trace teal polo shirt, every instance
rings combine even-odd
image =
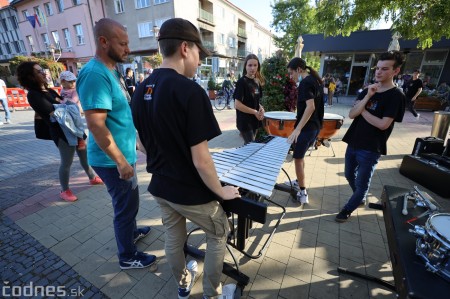
[[[110,131],[118,147],[130,165],[135,164],[137,159],[136,148],[136,133],[132,118],[131,110],[125,94],[126,90],[122,87],[119,79],[120,75],[117,71],[108,69],[103,63],[95,59],[91,59],[80,71],[76,83],[76,87],[83,110],[103,109],[107,111],[106,125]],[[107,155],[102,150],[97,144],[92,135],[89,139],[87,148],[88,154],[88,161],[91,166],[104,167],[117,167],[116,163]]]

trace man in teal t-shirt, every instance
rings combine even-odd
[[[98,21],[94,28],[94,34],[96,45],[96,56],[80,71],[77,82],[77,90],[85,115],[90,134],[88,145],[88,161],[105,184],[111,197],[114,211],[114,227],[120,267],[122,269],[142,268],[150,266],[155,262],[156,256],[137,251],[135,243],[150,233],[150,227],[136,228],[136,217],[139,207],[139,193],[135,168],[136,158],[136,134],[128,101],[129,96],[122,77],[115,69],[117,62],[125,62],[130,50],[128,46],[128,36],[124,27],[119,23],[111,19],[105,18]]]

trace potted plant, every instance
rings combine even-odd
[[[211,76],[208,81],[207,84],[208,94],[210,99],[213,100],[216,98],[216,84],[214,78]]]

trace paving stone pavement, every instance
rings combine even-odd
[[[140,155],[138,170],[141,202],[137,225],[149,225],[153,228],[149,236],[138,243],[138,249],[151,252],[159,257],[157,269],[149,269],[121,271],[118,266],[112,223],[113,214],[109,196],[103,186],[89,186],[75,158],[71,185],[80,200],[74,203],[59,201],[57,175],[58,153],[52,142],[35,140],[33,131],[31,111],[15,111],[13,115],[14,124],[0,127],[0,212],[0,272],[2,291],[8,286],[24,286],[30,283],[41,286],[64,286],[66,290],[84,289],[85,298],[177,298],[176,288],[164,255],[164,232],[156,203],[146,189],[151,176],[145,172],[144,157]],[[347,223],[335,224],[334,217],[350,196],[351,191],[343,175],[345,144],[339,141],[351,122],[347,118],[332,143],[336,156],[332,157],[332,148],[320,147],[305,158],[310,204],[301,206],[291,200],[286,192],[275,191],[271,199],[287,208],[287,212],[267,249],[259,259],[249,259],[241,254],[236,254],[241,270],[250,277],[250,284],[243,290],[246,298],[395,298],[395,294],[371,282],[338,274],[335,268],[342,266],[358,272],[372,275],[392,282],[393,278],[382,212],[363,207],[357,210]],[[406,111],[404,122],[396,125],[388,146],[388,156],[382,157],[373,178],[368,200],[378,203],[384,184],[407,188],[417,184],[397,173],[402,157],[411,152],[415,138],[430,135],[433,112],[421,112],[421,118],[417,121]],[[243,145],[235,128],[235,111],[214,111],[224,133],[210,142],[211,152]],[[248,240],[248,248],[257,253],[279,211],[270,205],[267,223],[255,225]],[[351,99],[344,99],[325,111],[347,116]],[[194,232],[189,242],[205,249],[204,236]],[[200,274],[190,297],[201,298],[202,287]],[[441,204],[448,209],[448,201],[427,190]],[[293,163],[285,163],[283,167],[292,177],[294,173]],[[287,178],[283,173],[277,180],[283,183]],[[223,276],[224,283],[231,282],[230,278]],[[231,262],[231,256],[227,254],[226,259]],[[199,263],[201,274],[203,264]]]

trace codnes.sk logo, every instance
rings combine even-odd
[[[57,297],[64,297],[69,296],[82,297],[84,290],[79,286],[78,288],[66,290],[66,286],[42,286],[36,285],[35,286],[33,282],[29,282],[28,284],[20,286],[16,286],[10,285],[10,281],[3,281],[3,285],[0,297],[4,298],[17,297],[34,297],[38,296]]]

